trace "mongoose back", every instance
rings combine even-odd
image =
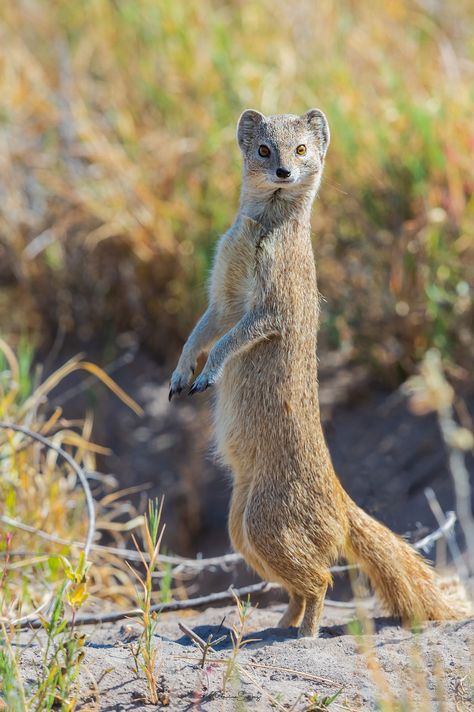
[[[341,556],[361,564],[390,613],[407,621],[456,618],[461,615],[444,597],[431,568],[406,542],[362,511],[344,491],[334,471],[321,427],[318,397],[316,342],[319,302],[310,230],[310,211],[320,183],[329,139],[328,123],[322,111],[313,109],[301,116],[287,115],[266,116],[249,109],[240,116],[237,135],[244,162],[240,208],[234,224],[218,243],[210,284],[209,305],[188,339],[170,382],[170,398],[190,385],[199,353],[209,351],[206,365],[189,390],[192,394],[216,386],[215,427],[218,454],[233,473],[233,489],[229,517],[229,532],[233,546],[263,578],[280,583],[289,593],[289,606],[279,625],[300,625],[300,635],[316,635],[327,588],[331,581],[329,569]]]

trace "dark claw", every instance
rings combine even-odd
[[[208,387],[209,386],[209,382],[205,382],[204,386],[200,383],[199,382],[199,378],[198,380],[194,382],[190,389],[188,393],[188,395],[192,395],[197,392],[201,392],[205,391]]]
[[[208,377],[203,377],[201,374],[192,385],[189,391],[188,390],[188,395],[192,395],[197,392],[203,392],[215,383]]]
[[[170,387],[169,396],[169,401],[171,401],[172,397],[176,394],[180,395],[183,389],[182,386],[178,386],[177,388]]]

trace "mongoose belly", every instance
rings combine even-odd
[[[248,351],[230,360],[226,365],[222,379],[218,386],[215,416],[217,450],[224,463],[231,468],[235,476],[251,477],[263,467],[270,466],[279,459],[279,450],[284,451],[286,457],[293,441],[294,445],[305,429],[305,419],[311,420],[317,413],[316,404],[312,413],[312,383],[298,383],[295,375],[302,371],[297,367],[294,341],[291,347],[281,339],[261,342]],[[309,422],[306,427],[312,429]]]

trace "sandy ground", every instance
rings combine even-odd
[[[283,630],[275,627],[284,606],[279,604],[254,609],[247,623],[247,638],[254,639],[241,648],[237,658],[240,669],[223,693],[223,671],[231,653],[230,627],[237,619],[235,607],[210,608],[202,612],[185,612],[163,615],[158,626],[160,708],[217,712],[231,710],[324,710],[324,706],[309,706],[315,693],[319,702],[341,690],[340,696],[328,707],[332,710],[378,710],[384,695],[381,686],[390,691],[400,705],[395,711],[433,710],[462,712],[474,709],[472,681],[467,678],[474,667],[474,620],[426,625],[416,636],[389,618],[375,618],[375,633],[356,637],[348,631],[351,612],[326,606],[320,637],[316,639],[297,639],[295,629]],[[82,710],[120,711],[153,709],[146,701],[146,681],[134,673],[131,646],[136,643],[139,630],[136,622],[130,621],[86,628],[88,640],[81,679]],[[202,638],[227,636],[208,655],[203,670],[200,664],[201,652],[179,628],[179,621],[191,628]],[[28,643],[26,634],[22,641],[21,665],[26,678],[33,680],[39,657],[40,642]],[[96,681],[98,693],[86,696],[92,679]]]

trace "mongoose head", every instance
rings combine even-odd
[[[237,137],[244,159],[244,172],[246,180],[254,190],[282,190],[294,192],[318,186],[321,178],[325,156],[330,140],[329,126],[325,116],[319,109],[312,109],[301,116],[291,115],[277,115],[266,117],[256,110],[245,110],[238,121]]]

